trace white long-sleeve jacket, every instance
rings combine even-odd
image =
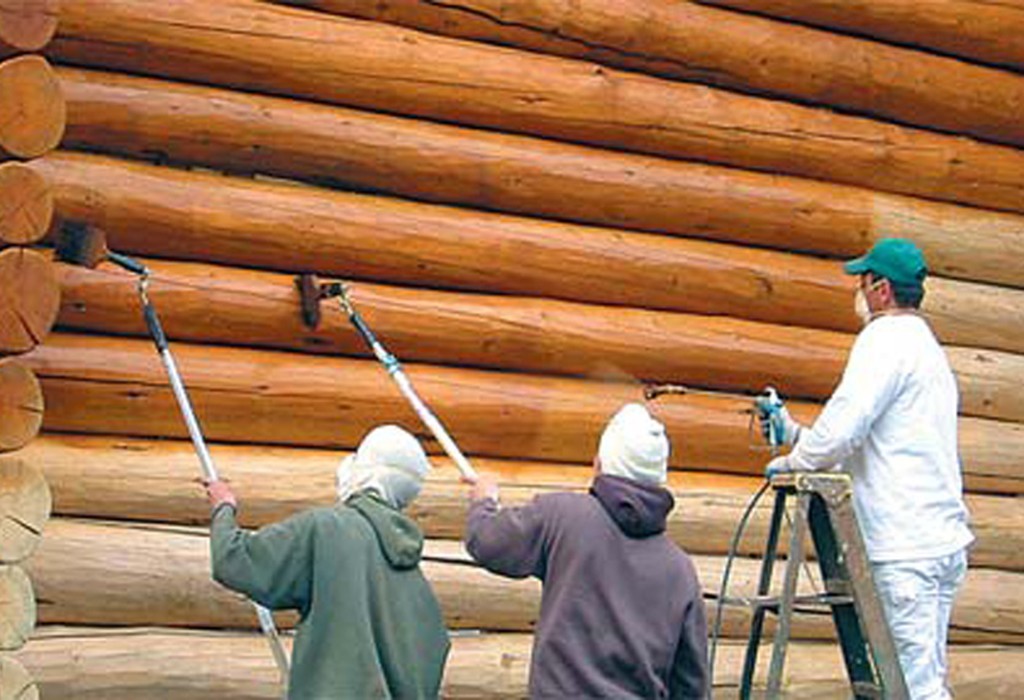
[[[855,506],[870,560],[878,562],[941,557],[958,551],[974,541],[968,525],[969,515],[963,499],[962,477],[957,445],[958,388],[945,354],[924,319],[910,313],[877,317],[857,336],[840,384],[811,428],[802,432],[789,460],[793,469],[825,470],[838,466],[852,475]]]

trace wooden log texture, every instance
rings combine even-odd
[[[190,442],[102,436],[43,434],[17,456],[44,471],[54,493],[55,509],[61,515],[124,520],[156,521],[184,525],[204,525],[208,522],[209,508],[194,481],[198,466]],[[334,499],[334,471],[348,451],[214,444],[210,449],[222,473],[230,479],[242,505],[239,515],[244,527],[257,527],[287,517],[301,508],[331,504]],[[668,535],[692,553],[718,555],[727,553],[736,523],[760,483],[759,479],[693,472],[672,471],[668,482],[677,503],[668,520]],[[1016,498],[971,494],[966,497],[977,539],[970,552],[972,566],[1024,571],[1024,514]],[[557,491],[585,491],[593,478],[589,465],[571,465],[474,458],[475,467],[500,479],[503,504],[514,506],[527,503],[536,496]],[[466,489],[450,461],[435,456],[435,469],[409,511],[430,538],[462,539],[468,504]],[[738,548],[741,555],[755,555],[763,551],[770,514],[769,499],[764,499],[751,518]]]
[[[36,604],[32,583],[23,569],[15,565],[2,565],[0,569],[0,651],[10,651],[20,649],[28,639],[36,623]]]
[[[45,47],[56,31],[59,9],[59,0],[0,0],[0,57],[7,56],[12,54],[38,51]]]
[[[53,70],[44,58],[32,54],[9,59],[0,64],[0,155],[18,158],[31,158],[39,156],[55,148],[60,142],[66,122],[66,109],[59,82]]]
[[[19,562],[29,556],[38,544],[44,526],[50,515],[52,504],[50,491],[39,465],[33,463],[18,455],[0,456],[0,563],[7,564]]]
[[[703,4],[727,7],[870,37],[905,45],[919,47],[988,64],[1024,71],[1024,6],[1017,0],[1006,2],[990,2],[986,0],[931,0],[924,6],[887,0],[696,0]]]
[[[39,700],[39,691],[37,685],[19,661],[11,657],[5,655],[0,657],[0,700]]]
[[[247,600],[211,581],[208,540],[202,531],[167,528],[145,523],[125,524],[53,519],[39,551],[24,564],[38,594],[38,617],[41,624],[83,624],[88,625],[258,628],[258,622]],[[449,628],[506,631],[530,631],[539,613],[541,585],[537,579],[509,579],[491,574],[473,564],[457,541],[428,542],[421,568],[439,600]],[[1024,606],[1017,594],[1023,574],[971,568],[954,610],[950,633],[953,641],[1024,643]],[[805,612],[794,618],[794,639],[833,639],[832,619],[825,612]],[[725,558],[696,556],[694,560],[708,600],[709,620],[714,612],[713,592],[717,592]],[[760,562],[740,558],[734,563],[729,589],[731,595],[750,595],[756,588]],[[724,612],[723,635],[730,637],[745,637],[750,615],[748,609],[730,605]],[[810,593],[821,586],[816,573],[813,580],[801,579],[800,592]],[[277,614],[281,626],[292,626],[297,618],[291,611]],[[782,571],[777,571],[775,586],[781,583]]]
[[[59,74],[71,108],[66,144],[77,148],[316,181],[326,181],[422,199],[614,227],[695,236],[836,255],[859,254],[875,239],[897,233],[917,239],[932,259],[933,270],[958,276],[1000,275],[1000,279],[1015,279],[995,264],[976,269],[986,257],[1005,262],[1006,248],[1020,238],[1020,218],[829,183],[637,155],[263,96],[101,72],[62,68]],[[1002,147],[961,187],[940,196],[979,206],[1024,211],[1024,152]],[[929,182],[956,184],[948,164],[921,158],[903,192],[933,196],[938,192]],[[893,172],[887,165],[877,176]]]
[[[7,244],[27,245],[41,240],[48,230],[52,219],[54,206],[53,194],[48,182],[36,171],[18,162],[0,163],[0,245]]]
[[[736,246],[516,218],[365,196],[193,173],[92,156],[61,153],[31,163],[53,183],[59,210],[66,218],[87,220],[106,229],[113,247],[138,254],[301,272],[307,271],[422,286],[442,287],[731,316],[824,329],[854,331],[861,327],[851,304],[855,283],[836,262]],[[1024,305],[1017,290],[932,277],[924,306],[943,341],[1024,353]]]
[[[999,141],[1021,144],[1024,132],[1010,115],[1024,106],[1024,76],[923,52],[692,3],[667,0],[625,0],[611,4],[603,0],[543,0],[517,4],[496,0],[462,0],[441,4],[427,0],[277,0],[285,4],[313,8],[347,16],[392,23],[449,36],[496,43],[558,55],[587,59],[619,68],[827,106],[909,124]],[[1016,26],[1024,28],[1020,16]]]
[[[839,333],[714,317],[573,303],[544,299],[444,292],[360,283],[352,286],[353,300],[375,331],[398,356],[411,361],[573,376],[622,378],[652,382],[672,382],[713,389],[756,392],[770,383],[788,397],[826,399],[838,384],[853,338]],[[300,298],[292,276],[204,265],[145,260],[155,276],[149,291],[171,338],[205,343],[263,347],[373,357],[340,308],[334,303],[323,303],[319,329],[307,329],[299,316]],[[91,332],[146,335],[132,276],[62,266],[62,326]],[[949,356],[959,379],[962,414],[1024,422],[1024,398],[1018,390],[1024,374],[1024,356],[951,346]]]
[[[16,450],[24,446],[37,434],[42,423],[44,404],[42,389],[35,375],[27,364],[13,359],[0,359],[0,453]]]
[[[60,286],[53,264],[48,257],[34,250],[23,248],[8,248],[0,252],[0,354],[22,353],[30,350],[44,340],[55,322],[60,306]]]
[[[988,150],[969,141],[852,116],[619,71],[584,62],[439,37],[385,25],[326,16],[244,0],[213,4],[198,0],[185,0],[156,7],[144,0],[70,0],[62,5],[61,28],[50,52],[65,62],[209,83],[352,106],[676,158],[692,159],[885,189],[887,178],[916,179],[921,158],[944,162],[952,173]]]
[[[354,447],[369,429],[382,422],[396,422],[421,435],[430,451],[439,451],[376,361],[305,356],[276,352],[177,344],[174,350],[209,437],[214,440],[329,447]],[[589,463],[607,419],[625,402],[642,400],[639,385],[420,365],[406,367],[412,381],[469,455]],[[42,380],[48,405],[44,425],[55,431],[178,437],[186,434],[161,366],[149,342],[139,340],[57,334],[26,357]],[[749,398],[725,394],[692,394],[665,398],[653,405],[674,441],[672,467],[761,475],[767,454],[750,448]],[[1019,456],[1024,448],[1024,424],[962,417],[960,440],[965,473],[978,480],[979,488],[1017,492],[1021,479]],[[819,406],[792,400],[790,408],[797,420],[812,421]]]
[[[275,668],[261,636],[253,633],[140,628],[110,629],[54,626],[42,628],[16,657],[35,675],[46,699],[125,700],[157,696],[165,700],[276,700],[280,695]],[[525,698],[532,638],[523,634],[489,634],[453,638],[441,696],[447,698]],[[958,700],[987,700],[993,697],[1012,697],[1022,682],[1022,649],[1013,646],[957,645],[950,648],[950,682]],[[794,642],[789,651],[784,689],[788,699],[840,698],[848,688],[840,653],[835,645],[810,642]],[[745,645],[737,641],[724,641],[719,648],[715,680],[715,698],[735,698]],[[768,659],[761,659],[758,682],[762,683]]]

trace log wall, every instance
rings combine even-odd
[[[962,0],[936,1],[927,17],[918,5],[854,0],[838,24],[824,1],[754,0],[571,2],[297,0],[151,3],[144,0],[63,0],[58,17],[50,0],[0,0],[0,57],[36,50],[10,20],[56,35],[47,58],[19,57],[0,82],[33,71],[67,104],[63,139],[52,120],[1,119],[0,245],[49,245],[62,221],[84,221],[105,229],[113,249],[141,257],[153,272],[149,287],[220,467],[240,494],[243,523],[256,527],[333,500],[333,470],[374,424],[396,421],[418,433],[438,465],[411,511],[429,537],[424,567],[457,634],[443,692],[450,697],[522,697],[540,585],[500,579],[470,565],[462,548],[466,488],[335,307],[324,306],[320,328],[302,326],[293,275],[309,271],[350,282],[354,301],[480,470],[498,475],[508,506],[554,491],[587,489],[599,433],[610,414],[652,382],[683,384],[690,392],[651,402],[673,441],[669,536],[694,554],[711,614],[733,528],[758,485],[766,456],[750,426],[751,396],[770,383],[782,390],[797,417],[810,422],[836,384],[859,323],[851,309],[855,282],[839,264],[891,234],[915,239],[932,265],[923,313],[946,348],[961,390],[960,445],[974,532],[970,574],[953,616],[952,682],[959,698],[1012,694],[1023,640],[1024,512],[1024,400],[1024,153],[1019,119],[1024,81],[1013,46],[1014,9]],[[207,517],[192,450],[161,366],[145,336],[133,278],[105,263],[94,271],[53,263],[47,251],[0,251],[0,261],[30,257],[53,276],[46,295],[14,293],[0,314],[29,305],[43,322],[0,324],[0,336],[22,338],[19,372],[34,372],[48,411],[28,411],[46,432],[0,462],[0,562],[33,574],[44,629],[16,656],[49,697],[272,697],[277,675],[248,606],[208,580]],[[842,671],[826,616],[805,614],[797,622],[786,687],[793,698],[841,695]],[[751,593],[768,517],[761,503],[742,542],[730,593]],[[719,651],[716,697],[734,693],[741,662],[734,638]],[[11,135],[62,148],[25,163],[9,162]],[[730,609],[725,635],[743,638],[749,618]],[[49,483],[56,517],[39,543],[38,531],[48,514]],[[957,45],[941,29],[957,22]]]

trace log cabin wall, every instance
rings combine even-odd
[[[840,261],[893,234],[918,241],[932,265],[924,308],[957,373],[962,397],[961,451],[977,544],[952,623],[951,678],[959,698],[1008,693],[1024,680],[1024,554],[1024,403],[1018,390],[1024,375],[1024,12],[965,0],[920,4],[861,0],[845,4],[777,0],[625,1],[230,0],[62,0],[47,67],[18,65],[11,75],[44,74],[41,104],[55,84],[67,106],[61,149],[26,162],[0,164],[0,233],[8,243],[29,244],[43,236],[51,215],[100,225],[114,249],[142,257],[155,273],[151,290],[221,469],[237,488],[246,525],[257,526],[332,500],[334,468],[370,427],[383,421],[403,424],[440,452],[338,311],[327,308],[317,330],[303,326],[293,276],[304,271],[352,281],[353,299],[479,468],[500,475],[510,505],[558,489],[583,489],[602,424],[623,401],[641,400],[646,382],[677,382],[700,391],[653,403],[673,439],[671,486],[678,500],[668,531],[696,557],[711,612],[732,531],[767,458],[752,445],[747,408],[766,383],[778,386],[799,418],[810,421],[836,384],[858,324]],[[190,444],[141,318],[133,280],[117,270],[69,268],[33,251],[55,274],[60,300],[57,332],[22,361],[38,378],[47,402],[43,435],[18,452],[19,465],[46,474],[58,516],[26,569],[38,591],[41,628],[16,657],[50,698],[271,698],[276,674],[248,608],[209,580],[204,526],[208,517]],[[441,458],[413,512],[430,538],[424,568],[457,635],[444,686],[449,697],[522,697],[540,586],[471,569],[459,544],[467,504],[453,467]],[[843,672],[827,619],[807,613],[796,620],[787,687],[795,697],[841,691]],[[715,678],[724,695],[737,684],[746,617],[730,609]],[[740,547],[745,558],[758,555],[768,519],[762,508]],[[8,13],[0,12],[0,57],[39,48],[13,42]],[[55,17],[53,2],[0,2],[0,7],[34,7],[37,31]],[[755,562],[739,561],[733,591],[753,589]]]

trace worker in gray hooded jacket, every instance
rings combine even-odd
[[[377,427],[365,437],[355,454],[347,457],[337,471],[338,501],[335,506],[310,509],[251,534],[236,524],[236,499],[222,480],[207,485],[212,506],[211,558],[215,580],[270,609],[295,609],[300,613],[289,680],[289,698],[307,700],[386,698],[432,698],[438,695],[449,642],[437,600],[419,568],[424,537],[415,523],[401,512],[418,494],[430,464],[414,436],[396,426]]]
[[[543,494],[521,508],[501,508],[496,482],[484,476],[474,487],[466,531],[466,546],[473,557],[491,572],[515,578],[538,577],[543,583],[541,608],[534,641],[529,686],[532,698],[705,699],[707,690],[705,607],[693,562],[665,535],[666,519],[675,502],[665,487],[669,444],[662,425],[640,404],[627,404],[612,418],[601,438],[595,465],[596,476],[588,493]]]

